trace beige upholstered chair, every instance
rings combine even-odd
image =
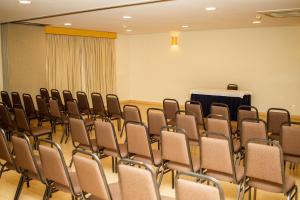
[[[230,117],[230,113],[228,105],[221,103],[212,103],[210,109],[210,114],[213,115],[218,115],[223,117],[221,118],[228,120],[229,122],[231,121]]]
[[[203,112],[202,106],[200,102],[196,101],[186,101],[185,104],[185,110],[186,114],[192,114],[196,117],[198,128],[199,126],[200,130],[206,130],[205,118]]]
[[[57,100],[58,106],[59,106],[59,110],[62,112],[65,111],[65,107],[63,103],[62,102],[61,96],[59,91],[56,89],[51,89],[51,97],[56,100]]]
[[[70,90],[63,90],[63,96],[65,108],[66,111],[67,109],[67,102],[69,101],[73,101],[73,99],[74,99],[72,94]]]
[[[160,196],[158,185],[157,186],[155,175],[150,166],[141,162],[125,159],[119,160],[118,169],[119,181],[122,200],[173,200],[173,198],[163,197]]]
[[[249,195],[251,199],[251,188],[254,188],[254,199],[256,196],[256,190],[258,189],[270,192],[277,193],[282,193],[287,196],[289,200],[292,199],[298,199],[297,194],[297,187],[293,178],[285,174],[284,170],[283,157],[283,153],[280,145],[275,142],[268,140],[251,139],[248,143],[246,149],[245,174],[244,182],[245,186],[245,192],[249,191]]]
[[[175,125],[176,123],[176,112],[180,110],[178,101],[175,99],[171,99],[167,98],[163,100],[163,108],[165,115],[167,119],[167,124],[170,125]]]
[[[39,145],[39,150],[44,176],[46,180],[47,187],[45,197],[45,199],[49,199],[52,193],[57,190],[62,191],[67,193],[71,193],[72,199],[76,199],[81,197],[81,189],[78,180],[77,176],[76,171],[71,169],[67,167],[62,150],[58,144],[49,140],[41,139],[41,143],[44,143]]]
[[[105,174],[100,161],[98,157],[94,154],[78,150],[73,157],[75,167],[78,180],[84,199],[90,199],[117,200],[121,200],[120,195],[119,187],[118,183],[108,184],[106,178]]]
[[[6,108],[10,109],[8,110],[11,111],[13,110],[13,106],[11,100],[7,91],[1,91],[1,98],[4,105],[8,107]]]
[[[45,88],[40,88],[40,95],[44,100],[45,98],[46,103],[50,102],[49,101],[50,96],[48,90]]]
[[[119,100],[117,95],[113,94],[107,94],[106,97],[107,107],[107,111],[108,117],[112,120],[117,120],[118,127],[118,131],[122,130],[121,129],[121,121],[123,118],[123,114],[121,109]]]
[[[154,108],[148,108],[147,111],[148,130],[149,136],[150,134],[151,143],[159,142],[158,143],[158,148],[160,148],[160,138],[161,128],[167,126],[167,121],[164,113],[162,109]]]
[[[48,105],[49,101],[49,98],[47,103],[46,100],[46,99],[39,95],[36,96],[36,100],[38,111],[38,122],[39,126],[41,126],[43,122],[48,122],[48,120],[51,124],[51,118]]]
[[[290,118],[290,114],[288,110],[279,108],[270,108],[267,112],[267,127],[268,133],[271,139],[278,140],[279,140],[281,131],[281,125],[284,123],[289,123],[291,122]]]
[[[35,108],[32,98],[30,94],[24,94],[22,95],[24,104],[25,111],[29,121],[32,119],[36,119],[38,118],[38,114]]]
[[[100,93],[95,93],[95,92],[91,94],[92,103],[93,107],[93,113],[95,118],[98,117],[102,118],[107,116],[106,110],[104,104],[102,96]]]
[[[28,185],[31,180],[37,180],[45,184],[46,184],[43,173],[43,169],[41,165],[41,161],[39,156],[38,155],[34,153],[29,140],[26,135],[23,135],[19,137],[17,136],[12,136],[13,153],[15,157],[15,162],[18,169],[21,175],[17,188],[14,199],[16,200],[19,199],[24,184],[26,181]],[[48,162],[48,166],[50,166],[49,164]]]
[[[204,171],[206,175],[213,177],[219,180],[232,183],[237,184],[238,188],[237,193],[237,199],[239,199],[241,190],[241,186],[243,182],[244,170],[243,166],[238,165],[234,163],[233,156],[233,152],[232,145],[229,139],[225,135],[221,134],[212,133],[208,133],[206,137],[201,137],[200,150],[200,162],[202,171]]]
[[[266,125],[265,121],[251,118],[252,119],[249,119],[245,118],[245,119],[241,121],[241,129],[240,133],[241,143],[242,148],[244,148],[244,150],[249,139],[255,139],[253,138],[262,139],[266,139],[268,138],[267,133]]]
[[[258,110],[257,108],[253,106],[242,105],[238,107],[237,116],[237,133],[239,134],[240,130],[241,132],[242,125],[242,121],[245,119],[250,119],[259,120],[259,115]]]
[[[126,123],[129,122],[135,122],[142,123],[142,119],[139,108],[137,106],[133,105],[124,105],[123,108],[124,123],[122,128],[121,135],[122,138],[122,134]]]
[[[222,188],[219,182],[215,179],[211,177],[204,175],[195,173],[191,173],[179,172],[176,176],[175,188],[176,194],[176,200],[224,200],[224,193]],[[207,185],[197,181],[200,180],[208,183]]]
[[[112,158],[112,168],[113,172],[117,172],[117,159],[127,157],[128,153],[127,152],[127,148],[126,144],[119,144],[116,135],[114,126],[110,120],[105,118],[104,120],[96,120],[95,123],[95,129],[96,141],[97,145],[101,152],[102,156],[111,156]]]
[[[22,108],[23,110],[23,107],[20,96],[18,92],[11,92],[12,101],[13,105],[13,108]]]
[[[172,172],[172,188],[174,188],[174,171],[193,172],[200,172],[200,158],[196,156],[192,156],[191,154],[189,142],[184,130],[180,129],[175,129],[174,131],[168,130],[170,128],[164,128],[161,132],[161,139],[162,147],[161,145],[162,157],[162,170],[159,181],[160,186],[164,174],[170,171]]]
[[[4,104],[0,102],[0,109],[1,123],[1,128],[4,130],[8,140],[10,140],[10,137],[15,130],[16,132],[16,126],[15,122],[12,118],[12,114],[9,112],[9,108]]]
[[[87,115],[89,118],[92,113],[91,109],[90,108],[87,96],[85,92],[81,91],[77,91],[76,94],[78,103],[78,107],[81,114],[83,115]]]

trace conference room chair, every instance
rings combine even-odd
[[[45,98],[46,103],[48,103],[50,98],[50,96],[48,90],[49,89],[44,88],[40,88],[40,95],[44,100]]]
[[[259,115],[258,110],[257,108],[253,106],[242,105],[238,107],[237,116],[237,128],[236,132],[239,136],[239,134],[241,130],[242,121],[245,119],[250,119],[259,120]]]
[[[161,132],[161,128],[166,127],[167,125],[167,120],[164,113],[162,109],[156,108],[148,108],[147,111],[147,116],[148,132],[150,136],[151,143],[153,143],[157,142],[158,144],[158,150],[160,147],[160,141],[161,137],[160,136]]]
[[[232,132],[231,120],[230,115],[230,111],[228,105],[223,103],[212,103],[210,109],[210,115],[213,116],[215,117],[213,118],[217,118],[226,119],[229,123],[231,131]]]
[[[0,129],[0,163],[1,168],[0,169],[0,179],[4,172],[6,172],[10,170],[18,170],[16,166],[14,158],[11,152],[13,152],[12,151],[8,142],[6,138],[6,137],[5,133],[3,129]],[[3,162],[1,162],[1,161],[5,161]]]
[[[39,95],[36,96],[36,100],[38,111],[38,125],[41,126],[43,122],[50,122],[51,126],[52,124],[51,118],[50,114],[48,104],[49,106],[49,100],[47,104],[46,99]]]
[[[294,167],[294,170],[296,166],[300,161],[300,123],[294,122],[290,123],[286,123],[282,125],[282,129],[280,139],[280,144],[281,144],[284,157],[284,161],[286,164],[286,161],[290,162],[290,168]]]
[[[99,93],[93,92],[95,93],[91,93],[92,104],[93,108],[93,112],[94,118],[100,117],[101,118],[107,117],[107,115],[103,100],[102,95]]]
[[[121,199],[124,200],[174,200],[174,198],[166,197],[160,195],[159,188],[157,184],[155,175],[150,166],[141,162],[125,159],[119,160],[118,169],[119,173],[118,174],[120,187]]]
[[[124,119],[123,114],[121,109],[119,100],[117,95],[113,94],[107,94],[106,97],[107,107],[107,111],[108,117],[112,120],[117,120],[117,124],[118,130],[119,132],[121,129],[121,120]]]
[[[249,196],[251,199],[251,188],[254,188],[254,200],[256,197],[257,189],[275,193],[283,193],[289,199],[298,199],[298,190],[294,180],[291,176],[285,174],[283,160],[283,153],[279,143],[268,140],[251,139],[247,144],[246,150],[245,173],[244,183],[245,187],[245,193],[249,191]]]
[[[24,183],[27,182],[27,186],[29,186],[29,182],[32,180],[36,180],[42,182],[40,183],[46,184],[43,172],[43,166],[42,168],[40,157],[34,152],[32,148],[29,140],[27,136],[25,135],[21,135],[23,136],[12,136],[12,140],[13,152],[15,158],[15,162],[19,172],[21,176],[20,177],[14,199],[16,200],[19,199]],[[49,163],[48,164],[48,166],[52,166]]]
[[[57,101],[59,108],[60,111],[63,112],[65,111],[65,107],[63,103],[62,102],[61,96],[59,91],[56,89],[51,89],[51,97],[57,100]]]
[[[200,139],[199,141],[200,135],[199,130],[197,126],[197,121],[195,116],[193,115],[186,115],[185,112],[181,111],[178,111],[176,115],[176,128],[178,128],[184,130],[187,137],[189,141],[189,144],[195,146],[199,146],[200,144]]]
[[[67,102],[70,101],[74,100],[73,96],[70,90],[63,90],[63,96],[65,108],[66,111],[67,109]]]
[[[129,158],[149,164],[156,167],[157,168],[156,173],[156,175],[158,175],[162,161],[161,155],[161,151],[160,150],[152,149],[148,129],[143,123],[128,121],[130,122],[126,122],[125,126],[126,132],[126,140],[128,155]]]
[[[111,156],[112,158],[112,170],[113,172],[117,172],[117,159],[120,158],[124,158],[128,156],[127,147],[127,145],[125,144],[118,143],[117,137],[114,126],[111,121],[107,118],[100,120],[99,119],[95,121],[95,130],[96,142],[98,147],[101,152],[102,157],[105,156]]]
[[[279,140],[281,131],[281,125],[284,123],[289,123],[291,122],[290,115],[289,111],[285,109],[279,108],[270,108],[267,112],[267,127],[268,133],[271,139],[275,140]]]
[[[186,101],[185,104],[185,110],[186,114],[193,114],[196,118],[198,127],[201,131],[204,130],[205,132],[206,128],[205,119],[203,112],[202,106],[200,102],[196,101]]]
[[[36,149],[37,148],[37,144],[39,137],[45,136],[48,135],[48,137],[51,141],[52,139],[52,129],[50,128],[41,126],[31,127],[29,123],[26,115],[23,109],[18,108],[14,108],[14,109],[16,124],[17,129],[22,133],[26,134],[33,137],[34,141],[34,145]]]
[[[78,108],[81,114],[90,117],[90,116],[92,113],[91,109],[89,105],[88,99],[86,93],[82,91],[77,91],[76,93],[78,105]]]
[[[38,119],[38,114],[35,108],[33,100],[30,94],[25,93],[25,94],[22,95],[24,104],[25,111],[28,118],[30,124],[30,120],[34,119]]]
[[[220,183],[215,179],[211,177],[205,175],[194,173],[178,172],[176,176],[175,187],[176,196],[176,200],[225,200],[224,193],[223,189]],[[204,183],[199,182],[200,179]]]
[[[0,124],[2,129],[4,130],[8,141],[9,139],[10,141],[10,137],[17,128],[16,129],[16,124],[12,117],[12,115],[10,111],[9,110],[6,105],[1,102],[0,103],[0,110],[1,124]]]
[[[53,132],[56,132],[56,125],[62,125],[64,128],[64,130],[61,137],[60,143],[62,143],[65,136],[67,137],[68,136],[69,126],[69,121],[67,116],[62,112],[61,111],[59,107],[58,101],[54,98],[52,96],[49,101],[49,110],[52,123],[52,128]]]
[[[1,96],[2,102],[6,105],[9,110],[9,111],[13,111],[13,108],[11,100],[9,96],[9,93],[6,91],[1,91]]]
[[[244,167],[235,163],[233,157],[233,150],[231,142],[229,138],[222,134],[212,133],[208,132],[206,137],[201,137],[200,150],[200,158],[201,170],[207,175],[213,177],[218,180],[232,183],[237,185],[237,198],[238,200],[241,194],[244,173]]]
[[[135,122],[142,123],[142,119],[140,111],[138,107],[134,105],[124,105],[123,108],[123,113],[124,121],[120,136],[122,137],[122,134],[124,130],[125,124],[128,122]]]
[[[163,109],[167,119],[167,124],[170,125],[175,125],[176,123],[176,112],[180,110],[178,101],[175,99],[173,99],[167,98],[163,100]]]
[[[45,199],[49,199],[53,192],[60,191],[72,194],[72,199],[80,199],[81,195],[81,189],[78,180],[77,175],[75,170],[67,167],[63,153],[60,146],[56,143],[52,141],[48,140],[41,139],[40,142],[45,144],[39,144],[39,150],[44,176],[46,180],[46,184],[47,186],[45,194]]]
[[[184,130],[178,129],[176,128],[172,130],[166,127],[161,130],[161,140],[162,146],[161,144],[162,160],[162,172],[160,173],[159,184],[160,186],[164,175],[165,174],[171,171],[172,173],[172,188],[174,188],[174,171],[193,172],[200,172],[200,158],[197,156],[192,156],[190,148],[189,141],[186,135]]]
[[[117,183],[108,184],[101,162],[97,155],[87,152],[78,150],[75,155],[73,155],[74,164],[76,171],[80,188],[81,188],[81,193],[83,198],[86,199],[121,200],[120,193],[119,184]],[[132,186],[127,186],[130,187]]]
[[[72,143],[74,148],[72,152],[74,154],[78,148],[79,149],[90,151],[94,153],[98,153],[98,149],[96,141],[96,139],[91,139],[90,137],[90,133],[89,135],[85,125],[84,120],[70,117],[69,120],[71,137],[72,139]],[[72,161],[71,160],[70,166],[72,165]]]
[[[13,105],[13,108],[22,108],[23,110],[23,107],[20,96],[18,92],[11,92],[12,101]]]

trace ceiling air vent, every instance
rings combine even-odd
[[[256,12],[262,14],[269,17],[278,18],[295,17],[300,17],[300,8],[295,8],[291,9],[282,9],[274,10],[260,11]]]

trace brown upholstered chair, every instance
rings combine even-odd
[[[45,98],[46,103],[48,103],[50,98],[50,96],[47,88],[40,88],[40,95],[44,100]]]
[[[200,172],[200,158],[197,156],[192,156],[190,149],[189,141],[186,135],[184,130],[179,129],[175,129],[172,131],[168,128],[163,128],[161,132],[161,141],[162,147],[161,145],[162,159],[162,170],[161,175],[159,181],[160,186],[164,174],[170,171],[172,172],[172,188],[174,188],[174,171],[193,172]]]
[[[106,97],[107,107],[107,111],[108,117],[112,120],[117,120],[118,127],[118,131],[122,130],[121,129],[121,119],[123,119],[123,114],[121,109],[119,100],[117,95],[113,94],[107,94]]]
[[[256,197],[256,193],[257,189],[275,193],[282,193],[287,196],[289,200],[292,199],[298,199],[297,187],[294,180],[291,176],[285,175],[284,169],[283,158],[283,153],[280,145],[273,141],[267,140],[251,139],[248,143],[246,147],[245,176],[244,180],[245,188],[245,192],[249,191],[249,196],[251,199],[251,188],[254,188],[254,200]]]
[[[35,108],[32,98],[30,94],[23,94],[23,99],[25,111],[27,116],[30,122],[31,119],[36,119],[38,118],[38,114]]]
[[[176,196],[176,200],[225,200],[224,193],[224,192],[220,183],[215,179],[211,177],[205,175],[194,173],[179,172],[176,176],[175,186]],[[207,185],[199,183],[198,180],[200,180],[208,183]]]
[[[223,117],[221,118],[228,120],[230,122],[231,122],[230,115],[230,113],[228,105],[227,105],[223,103],[212,103],[210,109],[210,115],[221,116]]]
[[[122,200],[174,200],[173,198],[167,197],[161,197],[159,192],[159,188],[157,184],[155,175],[150,166],[141,162],[125,159],[119,161],[118,167],[118,171],[121,196]]]
[[[95,93],[95,92],[91,94],[92,103],[93,107],[93,113],[95,118],[98,117],[102,118],[107,116],[106,110],[104,104],[102,96],[100,93]]]
[[[277,108],[270,108],[267,112],[267,127],[268,133],[271,139],[275,140],[279,140],[281,131],[281,125],[284,123],[289,123],[291,122],[290,115],[289,111],[285,109]]]
[[[131,121],[127,122],[126,122],[125,126],[126,132],[126,139],[128,154],[128,156],[134,160],[140,161],[157,167],[156,175],[158,175],[160,169],[159,168],[161,165],[162,160],[161,157],[161,151],[159,150],[153,150],[151,146],[150,137],[148,132],[148,128],[142,123],[134,122],[129,122]]]
[[[291,123],[286,123],[282,125],[281,137],[280,138],[280,144],[281,144],[285,162],[287,161],[291,163],[291,167],[295,168],[295,165],[299,163],[300,161],[300,123],[293,122]]]
[[[37,146],[37,144],[38,138],[43,136],[48,135],[48,137],[51,141],[52,139],[52,132],[51,128],[44,127],[40,126],[36,127],[30,127],[27,117],[23,109],[15,108],[14,109],[15,117],[17,129],[21,132],[31,136],[34,138],[34,143],[36,148]]]
[[[13,108],[22,108],[23,110],[23,107],[20,96],[18,92],[11,92],[12,101],[13,105]]]
[[[59,107],[59,109],[61,112],[65,111],[65,107],[63,103],[62,102],[61,96],[59,91],[56,89],[51,89],[51,97],[54,99],[56,99]]]
[[[259,115],[258,110],[257,108],[253,106],[242,105],[238,107],[237,116],[237,128],[236,133],[238,133],[239,134],[241,130],[242,122],[245,119],[250,119],[259,120]]]
[[[117,159],[119,158],[123,158],[127,157],[128,153],[127,152],[127,148],[126,144],[119,144],[117,138],[115,131],[115,129],[111,121],[107,118],[103,119],[105,120],[96,120],[95,123],[95,128],[96,142],[98,147],[101,151],[102,156],[111,156],[112,158],[112,168],[113,172],[116,172],[117,168]]]
[[[163,109],[167,120],[167,124],[170,125],[175,125],[176,123],[176,112],[180,110],[178,101],[175,99],[173,99],[167,98],[163,100]]]
[[[78,150],[73,157],[74,163],[79,184],[82,191],[82,196],[86,199],[121,200],[120,196],[120,192],[118,183],[108,184],[101,162],[97,156],[88,152]]]
[[[160,138],[161,128],[167,126],[167,120],[164,113],[162,109],[154,108],[148,108],[147,111],[148,130],[148,132],[150,136],[151,143],[159,142],[158,143],[158,148],[160,148]]]
[[[4,171],[5,172],[11,170],[18,170],[15,164],[15,161],[11,152],[12,152],[5,135],[5,133],[3,129],[0,129],[0,161],[5,161],[2,163],[0,162],[0,167],[1,165],[0,172],[0,179],[1,177]]]
[[[233,159],[233,150],[231,142],[229,138],[222,134],[212,133],[208,132],[207,137],[201,137],[200,150],[200,157],[201,161],[200,162],[202,171],[207,175],[215,178],[222,181],[229,182],[236,184],[238,188],[237,193],[237,199],[239,199],[241,192],[244,174],[244,166],[236,165]]]
[[[137,106],[133,105],[124,105],[123,108],[123,113],[124,121],[120,136],[122,137],[122,134],[124,130],[125,124],[130,121],[131,122],[135,122],[142,123],[142,119],[139,108]]]
[[[241,143],[242,148],[244,148],[244,150],[249,139],[255,139],[253,138],[262,139],[268,139],[267,133],[266,122],[260,119],[254,119],[252,118],[248,119],[246,118],[241,121],[241,129],[240,133]]]
[[[185,104],[185,110],[186,114],[192,114],[196,117],[198,128],[199,126],[200,130],[206,130],[205,118],[203,112],[202,106],[200,102],[196,101],[186,101]]]
[[[35,153],[34,152],[32,148],[29,140],[26,135],[21,135],[23,136],[12,136],[12,139],[13,153],[15,157],[15,162],[18,169],[21,175],[15,195],[14,199],[16,200],[19,199],[24,183],[27,182],[27,185],[29,185],[29,181],[33,180],[37,180],[43,183],[44,184],[46,184],[43,173],[43,169],[41,165],[41,161],[39,156]],[[48,166],[52,166],[49,163],[48,164]]]
[[[88,99],[86,93],[82,91],[77,91],[76,93],[78,104],[78,108],[81,114],[83,115],[87,115],[89,118],[91,114],[92,114],[91,109],[89,105]]]
[[[1,96],[2,102],[6,105],[10,112],[11,110],[12,112],[13,107],[11,101],[11,100],[7,91],[1,91]]]
[[[64,157],[63,153],[60,147],[57,143],[47,140],[42,139],[41,142],[46,144],[39,144],[39,150],[44,176],[46,180],[47,187],[45,195],[45,199],[49,199],[52,193],[58,190],[68,193],[71,193],[73,199],[79,199],[81,196],[81,189],[78,180],[77,176],[76,171],[71,169],[72,168],[67,167]]]
[[[5,132],[8,140],[10,140],[10,137],[15,130],[16,132],[16,126],[15,122],[12,118],[12,114],[10,113],[8,108],[2,103],[0,101],[0,115],[1,121],[0,119],[1,125],[1,127]]]
[[[39,126],[41,126],[43,122],[48,122],[49,120],[50,124],[52,123],[50,114],[48,105],[49,101],[49,99],[48,98],[48,103],[47,103],[45,98],[41,98],[43,97],[39,95],[36,96],[36,101],[38,109],[38,122]]]
[[[67,109],[67,102],[69,101],[73,101],[73,99],[74,99],[72,94],[70,90],[63,90],[63,96],[65,108],[66,111]]]
[[[199,142],[200,142],[199,138],[200,136],[199,129],[198,129],[196,117],[192,114],[188,115],[185,114],[185,112],[178,111],[176,115],[176,126],[177,128],[185,130],[185,133],[189,141],[190,145],[199,146]]]

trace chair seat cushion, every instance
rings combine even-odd
[[[295,163],[300,163],[300,156],[288,154],[284,154],[284,160],[287,161]]]
[[[91,150],[89,145],[86,145],[80,144],[79,147],[85,149],[90,150],[94,152],[98,151],[98,147],[97,144],[96,139],[91,139],[91,141],[90,139],[92,148]]]
[[[85,118],[87,119],[84,119],[85,126],[93,126],[94,124],[94,120],[90,118]]]
[[[174,162],[169,162],[165,165],[167,165],[167,168],[178,171],[187,172],[191,172],[191,170],[189,166]],[[200,170],[200,158],[193,156],[192,155],[193,171],[196,172]]]
[[[158,166],[159,165],[160,165],[162,161],[161,156],[161,151],[159,150],[153,150],[154,165]],[[138,155],[134,156],[134,160],[135,160],[139,161],[144,162],[151,165],[153,164],[151,158],[149,158],[142,156],[136,156]]]
[[[114,157],[119,157],[119,155],[117,151],[112,149],[105,148],[104,150],[103,148],[103,153],[106,155]],[[128,155],[127,148],[126,144],[119,144],[120,153],[122,158],[126,157]]]
[[[207,170],[206,175],[213,177],[218,180],[224,181],[227,182],[236,182],[233,179],[233,175],[231,174],[229,174],[221,172],[211,170]],[[240,180],[241,182],[244,176],[244,167],[242,166],[237,165],[236,168],[236,175],[237,183],[240,183]]]
[[[31,128],[31,134],[34,136],[40,136],[48,134],[51,134],[52,132],[51,128],[41,127],[35,127]]]

